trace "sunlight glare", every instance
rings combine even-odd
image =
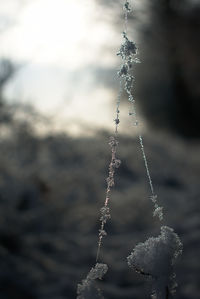
[[[65,51],[69,61],[73,59],[74,52],[77,52],[77,49],[79,42],[84,41],[87,36],[90,18],[87,16],[91,15],[93,8],[91,1],[85,0],[84,3],[71,0],[36,0],[25,7],[18,19],[18,24],[13,28],[9,39],[5,41],[4,45],[12,52],[14,47],[14,56],[18,58],[18,60],[23,59],[30,59],[37,63],[49,63],[56,64],[61,54],[63,56]]]

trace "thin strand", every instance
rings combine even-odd
[[[154,188],[153,186],[151,177],[148,164],[144,148],[143,142],[143,138],[141,134],[138,135],[142,153],[145,166],[147,175],[149,182],[150,187],[152,195],[152,196],[156,195],[154,193]]]
[[[122,57],[123,61],[123,65],[118,73],[118,75],[124,79],[124,89],[128,96],[128,100],[130,103],[130,107],[129,116],[131,116],[133,120],[133,125],[137,127],[138,137],[146,172],[148,181],[151,193],[150,198],[154,205],[153,216],[158,216],[159,220],[163,220],[163,208],[158,205],[157,200],[157,195],[155,194],[152,180],[147,158],[145,151],[142,135],[140,131],[138,119],[135,106],[135,102],[132,91],[133,87],[134,79],[133,75],[131,74],[133,63],[141,62],[136,58],[137,52],[137,48],[135,43],[129,40],[127,34],[128,18],[128,14],[131,10],[129,2],[125,1],[124,7],[125,13],[125,30],[123,33],[124,43],[122,45],[118,54]]]
[[[132,116],[133,120],[133,125],[137,127],[138,133],[138,137],[140,146],[142,153],[143,158],[146,172],[150,188],[151,194],[155,197],[154,189],[151,176],[147,159],[144,147],[143,138],[143,137],[140,131],[139,130],[139,122],[137,116],[136,109],[134,103],[131,103],[132,108],[131,111],[133,112],[129,112],[129,116]]]
[[[111,218],[109,206],[110,195],[111,189],[114,185],[115,183],[114,179],[115,171],[116,168],[119,168],[121,161],[116,157],[117,147],[119,143],[117,139],[118,135],[118,127],[120,122],[119,119],[119,115],[120,111],[119,109],[120,101],[122,90],[122,85],[120,80],[120,87],[117,98],[116,107],[116,117],[114,121],[115,121],[115,136],[111,136],[109,139],[109,144],[111,147],[111,160],[109,166],[109,172],[108,176],[106,180],[107,184],[106,192],[106,196],[105,200],[104,205],[100,210],[101,215],[100,218],[101,223],[99,231],[99,236],[97,252],[96,258],[96,262],[98,262],[99,257],[102,244],[102,241],[103,237],[107,235],[106,231],[105,231],[104,227],[107,221],[107,220]]]
[[[118,131],[120,120],[120,103],[123,90],[122,77],[121,79],[119,75],[120,80],[119,81],[119,89],[116,102],[116,116],[114,120],[115,124],[115,131],[114,129],[115,137],[111,136],[109,142],[110,147],[111,145],[111,160],[109,166],[109,174],[107,180],[106,196],[105,200],[104,205],[100,210],[101,215],[100,218],[101,223],[99,231],[98,248],[97,246],[96,262],[98,262],[102,245],[102,241],[103,237],[107,235],[107,234],[104,228],[107,221],[107,220],[111,218],[109,206],[110,195],[111,189],[114,185],[114,181],[115,169],[119,167],[121,163],[121,161],[116,157],[117,147],[119,143],[118,140]],[[124,15],[124,32],[127,32],[127,23],[128,19],[127,15],[128,15],[127,9],[125,9],[126,1],[124,5],[125,14]]]

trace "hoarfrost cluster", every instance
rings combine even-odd
[[[106,273],[108,269],[108,266],[105,264],[100,263],[96,263],[95,267],[91,268],[91,269],[86,278],[82,282],[82,284],[78,284],[77,295],[78,293],[77,299],[87,299],[91,298],[92,299],[101,297],[101,293],[99,289],[95,286],[95,280],[98,279],[102,279],[103,277]]]
[[[127,257],[128,265],[132,268],[137,272],[143,275],[153,278],[154,282],[154,289],[155,293],[153,298],[160,299],[168,298],[166,293],[173,293],[176,287],[174,268],[174,265],[178,257],[182,252],[182,244],[178,236],[173,229],[167,226],[161,226],[161,234],[157,237],[152,237],[143,243],[139,243],[134,249],[132,253]]]
[[[109,173],[106,181],[107,185],[104,205],[100,211],[100,219],[101,225],[99,231],[98,246],[96,260],[96,265],[92,268],[87,276],[78,287],[78,295],[77,299],[93,299],[101,297],[101,293],[95,286],[95,279],[102,279],[108,268],[106,264],[98,263],[102,244],[102,240],[107,234],[104,228],[107,221],[111,218],[109,206],[111,190],[115,183],[115,172],[122,162],[117,158],[118,136],[118,126],[120,122],[119,117],[120,110],[119,109],[120,100],[123,90],[127,93],[128,99],[130,106],[129,116],[131,116],[133,125],[137,126],[139,143],[143,158],[151,194],[150,198],[154,206],[153,216],[157,216],[161,222],[163,219],[163,208],[158,205],[150,173],[143,142],[143,138],[141,134],[135,106],[135,102],[132,91],[134,80],[132,73],[134,63],[140,62],[137,57],[137,48],[135,43],[128,38],[127,33],[127,17],[131,10],[129,2],[126,0],[123,7],[125,12],[124,21],[123,43],[121,45],[117,55],[121,57],[121,65],[118,71],[118,76],[120,80],[120,86],[117,101],[115,124],[115,136],[111,136],[109,140],[109,144],[111,148],[111,160],[109,166]],[[131,254],[127,257],[128,265],[137,272],[152,279],[154,283],[152,298],[157,299],[168,299],[170,294],[173,294],[176,288],[176,283],[175,279],[174,266],[177,259],[182,254],[182,244],[178,236],[173,229],[167,226],[161,226],[161,234],[157,237],[151,237],[143,243],[137,244]]]

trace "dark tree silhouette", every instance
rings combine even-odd
[[[200,48],[200,3],[187,0],[180,1],[176,0],[140,0],[144,2],[144,6],[137,9],[135,5],[134,1],[130,1],[134,11],[133,17],[128,20],[131,28],[138,31],[139,55],[142,63],[138,65],[134,71],[135,81],[134,93],[137,99],[137,105],[149,124],[157,130],[159,129],[172,132],[188,138],[200,138],[199,124],[200,102],[200,90],[199,86],[200,62],[199,58]],[[120,1],[115,1],[95,0],[101,5],[105,5],[108,9],[112,8],[115,14],[114,26],[120,31],[121,22],[119,22],[120,15],[119,11],[120,5]],[[130,39],[132,33],[130,29]]]
[[[199,82],[200,64],[199,60],[200,42],[199,36],[200,30],[200,6],[194,7],[186,5],[186,1],[182,1],[182,6],[175,0],[170,1],[166,0],[158,1],[156,0],[151,2],[149,13],[150,15],[150,21],[142,31],[142,40],[141,44],[144,44],[144,49],[141,49],[141,58],[143,63],[138,68],[137,86],[136,87],[141,108],[149,123],[158,128],[163,128],[180,134],[185,137],[200,137],[199,123],[200,103],[200,93]]]
[[[12,62],[10,60],[6,59],[1,59],[0,62],[0,124],[3,123],[9,123],[11,120],[11,112],[8,110],[10,110],[7,104],[5,103],[3,93],[5,87],[8,82],[12,77],[16,70],[16,68]]]

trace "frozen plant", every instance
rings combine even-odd
[[[123,44],[122,44],[118,53],[116,54],[119,55],[123,58],[121,59],[124,59],[128,61],[128,62],[132,62],[133,60],[133,54],[134,56],[137,52],[137,48],[134,42],[130,41],[127,36],[127,33],[125,32],[123,32],[123,36],[125,40]]]
[[[141,274],[152,278],[154,282],[154,291],[153,298],[158,299],[168,299],[170,294],[174,293],[176,286],[175,275],[173,267],[177,258],[182,253],[182,244],[177,234],[173,230],[173,229],[166,226],[161,226],[161,234],[156,238],[151,237],[146,242],[138,244],[127,258],[129,266]],[[157,200],[157,196],[155,193],[146,155],[144,147],[143,138],[138,125],[139,123],[136,112],[135,103],[132,92],[134,78],[131,73],[132,67],[134,62],[138,62],[135,57],[137,53],[137,48],[134,42],[130,41],[127,36],[127,15],[131,10],[128,1],[125,1],[124,8],[126,12],[125,17],[126,23],[125,32],[123,32],[124,43],[122,44],[118,53],[121,57],[123,61],[121,68],[117,74],[124,79],[124,89],[128,95],[128,99],[131,105],[129,114],[133,119],[133,124],[137,127],[138,133],[138,137],[141,150],[151,193],[150,198],[154,206],[153,216],[157,216],[161,222],[163,219],[163,207],[159,206]]]
[[[174,269],[174,265],[178,257],[182,252],[182,244],[178,236],[173,229],[167,226],[161,226],[161,234],[157,237],[152,237],[143,243],[139,243],[134,249],[132,253],[127,257],[128,265],[132,268],[137,272],[148,277],[152,278],[154,282],[154,293],[152,297],[156,299],[165,299],[169,298],[169,294],[172,294],[175,290],[176,286]]]
[[[82,282],[82,284],[78,284],[77,293],[78,294],[77,299],[85,299],[85,298],[89,299],[93,299],[101,297],[101,293],[99,289],[96,287],[95,282],[96,279],[100,279],[101,280],[106,273],[108,269],[107,265],[105,264],[100,263],[96,263],[95,267],[91,269],[87,276]]]
[[[153,216],[158,216],[159,220],[163,220],[163,208],[158,204],[157,199],[157,195],[155,194],[153,185],[149,168],[144,146],[143,138],[139,126],[139,122],[136,111],[135,101],[132,90],[133,89],[134,77],[132,74],[134,63],[140,63],[139,59],[136,57],[138,52],[136,44],[128,38],[127,27],[128,19],[128,15],[131,11],[130,3],[126,0],[124,6],[125,15],[125,19],[123,35],[123,41],[117,54],[122,59],[122,63],[118,73],[119,78],[123,81],[123,85],[124,89],[128,96],[128,100],[130,103],[130,108],[129,115],[132,119],[132,124],[137,127],[138,131],[137,130],[139,142],[145,167],[151,193],[150,198],[154,206]]]
[[[98,263],[103,239],[107,235],[105,228],[107,221],[111,218],[109,205],[110,199],[110,193],[115,183],[115,172],[122,162],[117,158],[118,136],[118,127],[120,122],[119,115],[120,112],[119,107],[123,88],[127,94],[130,106],[129,116],[133,117],[133,124],[137,127],[138,139],[141,150],[149,186],[150,188],[150,198],[154,206],[153,216],[157,216],[161,222],[163,219],[163,208],[158,205],[157,196],[155,193],[144,147],[142,134],[141,134],[135,106],[135,102],[132,91],[134,80],[132,73],[133,65],[139,62],[136,56],[137,52],[136,44],[129,39],[127,33],[128,14],[131,10],[129,2],[126,0],[123,7],[125,14],[124,21],[123,42],[117,55],[121,57],[122,63],[118,72],[118,76],[120,81],[116,105],[116,116],[114,120],[115,124],[115,135],[110,137],[109,142],[111,149],[111,159],[108,171],[108,176],[106,180],[107,184],[104,206],[100,210],[100,225],[96,261],[95,267],[91,269],[87,276],[78,287],[78,299],[93,299],[101,297],[100,291],[95,288],[95,279],[102,279],[109,267],[105,264]],[[161,226],[161,234],[157,237],[151,237],[146,242],[138,244],[128,258],[128,265],[141,274],[153,279],[154,283],[154,292],[151,298],[158,299],[168,299],[169,295],[173,293],[176,287],[175,278],[174,267],[177,257],[182,253],[182,244],[177,234],[169,226]]]
[[[107,221],[107,220],[111,218],[109,206],[111,188],[114,186],[115,182],[114,177],[115,173],[115,169],[119,168],[121,161],[116,157],[117,147],[119,143],[116,136],[111,136],[109,139],[109,144],[111,148],[111,160],[109,166],[109,172],[108,176],[106,180],[107,184],[106,192],[106,196],[105,200],[104,205],[100,210],[101,216],[100,215],[101,226],[99,230],[99,234],[98,247],[97,252],[96,261],[98,261],[103,237],[107,235],[106,231],[105,231],[104,227]],[[117,121],[117,123],[115,118],[116,127],[119,123],[119,121]]]
[[[119,116],[120,112],[119,108],[122,91],[121,80],[120,85],[117,97],[116,106],[116,116],[114,120],[115,126],[115,134],[109,138],[109,144],[111,148],[111,158],[108,169],[108,176],[106,179],[106,185],[107,183],[105,198],[103,207],[100,210],[100,227],[98,237],[98,244],[96,258],[96,264],[94,268],[92,268],[86,278],[82,282],[82,284],[78,284],[77,293],[78,294],[77,299],[89,299],[102,298],[101,293],[99,289],[94,289],[94,280],[98,279],[102,279],[103,275],[107,272],[108,266],[105,264],[98,263],[100,255],[102,244],[102,240],[107,234],[105,229],[105,225],[110,218],[111,218],[109,205],[110,197],[111,190],[115,183],[115,173],[116,169],[120,167],[121,160],[117,158],[117,148],[119,143],[118,140],[118,128],[120,121]],[[99,275],[96,274],[99,273]]]

